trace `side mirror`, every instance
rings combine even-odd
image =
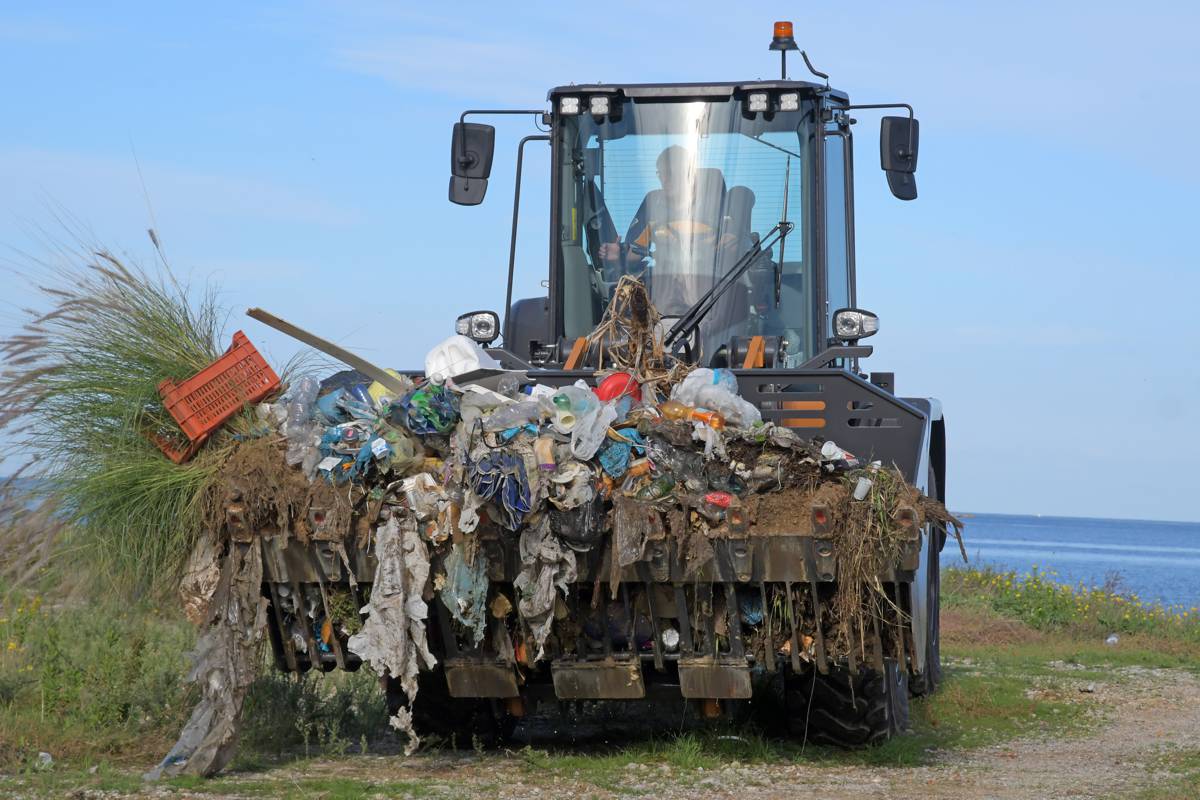
[[[449,200],[460,205],[478,205],[484,198],[494,155],[495,129],[491,125],[459,122],[454,125],[452,139],[451,162],[451,178],[449,188]]]
[[[919,121],[908,117],[887,116],[881,119],[880,145],[881,168],[885,171],[890,189],[894,196],[902,200],[911,200],[917,198],[917,193],[914,174],[916,169],[919,139]]]

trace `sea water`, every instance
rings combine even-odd
[[[1144,602],[1160,601],[1165,605],[1200,606],[1200,523],[1167,522],[989,514],[963,514],[965,546],[972,566],[987,566],[1024,573],[1035,567],[1044,572],[1055,571],[1057,581],[1099,587],[1116,579],[1118,592],[1137,595]],[[961,565],[961,558],[952,540],[942,552],[942,567]]]

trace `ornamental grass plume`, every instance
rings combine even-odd
[[[229,432],[248,429],[251,415],[244,413],[213,436],[190,463],[175,466],[152,442],[147,434],[179,430],[160,402],[157,386],[165,378],[184,380],[215,360],[224,350],[223,328],[226,317],[211,288],[195,296],[164,266],[153,274],[127,265],[107,250],[82,253],[75,266],[47,267],[53,283],[37,285],[50,310],[26,310],[27,319],[19,332],[0,341],[0,427],[29,462],[24,474],[37,478],[38,491],[56,497],[71,528],[67,550],[74,565],[85,567],[106,584],[136,595],[165,592],[177,578],[204,520],[206,496],[234,440]]]

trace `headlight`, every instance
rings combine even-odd
[[[763,92],[756,92],[748,95],[747,100],[747,110],[752,113],[759,112],[765,112],[768,107],[768,95]]]
[[[579,113],[580,107],[580,99],[577,97],[560,97],[559,104],[559,113],[565,115],[575,115]]]
[[[851,342],[873,335],[879,330],[879,319],[874,313],[860,309],[840,309],[835,312],[833,328],[835,337],[840,340]]]
[[[779,96],[780,111],[796,111],[799,107],[799,98],[797,93],[784,93]]]
[[[456,321],[456,333],[466,336],[483,345],[489,344],[499,336],[499,316],[493,311],[476,311],[461,315]]]
[[[610,105],[609,97],[601,95],[591,97],[589,103],[589,109],[591,114],[595,116],[605,116],[609,113]]]

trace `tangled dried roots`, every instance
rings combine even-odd
[[[838,582],[832,605],[839,651],[856,653],[865,659],[869,633],[907,625],[910,617],[880,578],[901,561],[905,545],[928,523],[939,523],[953,527],[961,545],[960,531],[962,524],[940,504],[909,485],[896,468],[851,472],[842,484],[821,489],[834,494],[826,499],[831,512],[830,526],[835,532],[835,551],[837,555]],[[869,478],[871,485],[864,500],[853,500],[853,489],[860,477]],[[914,514],[908,525],[904,523],[904,513]]]
[[[665,350],[659,326],[662,318],[652,304],[646,285],[631,276],[623,276],[614,288],[611,301],[601,321],[587,340],[588,349],[597,349],[599,370],[610,369],[629,372],[642,382],[676,381],[686,368]]]
[[[274,437],[262,437],[239,442],[222,465],[206,499],[204,513],[206,530],[223,531],[237,538],[237,531],[293,534],[303,543],[312,538],[342,541],[350,530],[355,504],[352,493],[362,494],[361,490],[351,487],[336,487],[325,481],[309,482],[300,470],[287,466],[283,456],[283,445]],[[230,515],[236,510],[236,524]],[[312,523],[314,511],[317,524]]]

